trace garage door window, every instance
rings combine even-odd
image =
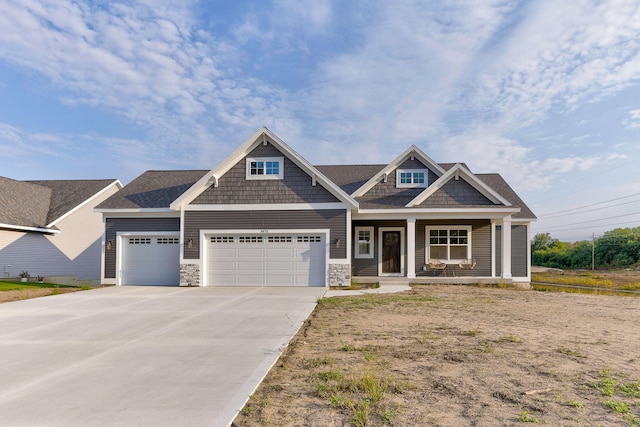
[[[263,241],[263,237],[261,236],[240,236],[239,239],[239,243],[262,243]]]
[[[269,236],[268,239],[268,243],[291,243],[292,241],[292,237],[290,236]]]
[[[179,239],[177,238],[158,238],[157,240],[157,244],[177,244],[179,243]]]
[[[232,236],[215,236],[210,238],[211,243],[220,243],[218,244],[227,243],[234,243],[234,237]]]
[[[149,238],[129,238],[129,244],[132,245],[151,244],[151,239]]]
[[[297,242],[300,243],[321,243],[322,239],[321,236],[298,236],[297,238]]]

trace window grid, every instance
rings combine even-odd
[[[292,241],[292,237],[290,236],[268,236],[268,243],[291,243]]]
[[[157,238],[156,243],[159,244],[178,244],[179,242],[179,238]]]
[[[239,239],[239,243],[262,243],[263,241],[263,237],[261,236],[240,236]]]
[[[151,244],[151,238],[129,238],[129,243],[130,245],[147,244]]]
[[[210,238],[211,243],[233,243],[234,241],[234,237],[232,236],[214,236]]]
[[[322,237],[320,236],[298,236],[297,238],[297,242],[300,243],[307,243],[305,242],[314,243],[321,243],[322,241]]]
[[[468,258],[469,250],[469,244],[470,230],[467,228],[446,228],[444,229],[430,229],[428,234],[429,238],[429,257],[441,259],[445,261],[459,260]]]

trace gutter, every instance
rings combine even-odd
[[[0,228],[22,231],[34,232],[38,232],[46,234],[58,234],[62,231],[47,228],[37,227],[30,227],[7,224],[0,223]]]

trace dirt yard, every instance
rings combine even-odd
[[[416,286],[412,291],[399,294],[330,298],[322,301],[234,422],[233,426],[495,426],[536,424],[555,426],[640,425],[640,298],[557,293],[463,286],[431,286]]]
[[[10,302],[15,301],[39,297],[46,296],[55,295],[65,293],[74,292],[82,289],[79,288],[35,288],[33,289],[26,289],[20,290],[4,291],[0,292],[0,303]]]

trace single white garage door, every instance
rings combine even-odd
[[[208,252],[207,259],[208,285],[217,286],[239,285],[252,286],[325,286],[326,250],[325,236],[321,234],[280,234],[278,235],[214,235],[208,237]]]
[[[179,286],[179,237],[160,237],[154,236],[152,237],[126,237],[122,239],[123,251],[122,284],[127,285]]]

